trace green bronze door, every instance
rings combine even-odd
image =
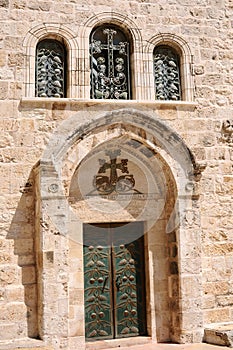
[[[84,227],[84,281],[85,313],[86,340],[109,339],[114,338],[129,337],[146,334],[145,292],[144,250],[143,224],[139,222],[135,223],[109,224],[86,224]]]

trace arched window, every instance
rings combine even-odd
[[[130,44],[124,32],[116,26],[110,25],[103,25],[93,30],[90,37],[91,77],[91,98],[96,99],[131,99],[130,82]]]
[[[37,97],[66,97],[66,51],[64,46],[59,41],[51,39],[46,39],[39,42],[37,46],[36,53],[36,91],[35,93]]]
[[[181,100],[182,93],[181,89],[180,68],[180,58],[178,53],[172,48],[168,46],[161,45],[156,47],[155,47],[153,56],[154,68],[155,97],[156,99],[161,100]]]

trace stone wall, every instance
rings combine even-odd
[[[1,35],[0,46],[0,127],[1,197],[0,234],[0,341],[39,336],[50,342],[53,337],[53,346],[73,349],[80,342],[84,347],[83,328],[76,317],[83,303],[81,292],[72,290],[69,310],[68,299],[62,304],[63,297],[69,293],[65,286],[69,281],[67,264],[56,280],[56,286],[46,284],[46,272],[49,278],[59,271],[59,264],[52,267],[54,254],[58,260],[71,264],[80,263],[80,270],[77,276],[72,269],[72,289],[76,284],[82,284],[80,249],[71,243],[57,237],[52,221],[47,228],[43,220],[44,211],[42,197],[40,176],[45,175],[33,170],[40,160],[46,160],[50,149],[55,150],[66,131],[72,127],[78,136],[80,125],[90,122],[98,123],[99,118],[124,109],[132,109],[137,114],[144,113],[154,120],[159,120],[180,137],[193,155],[195,162],[201,170],[197,181],[191,207],[186,208],[177,240],[166,243],[171,251],[177,245],[179,249],[178,257],[172,260],[179,265],[180,280],[171,287],[174,277],[169,279],[173,304],[173,340],[184,342],[202,341],[203,324],[231,321],[233,316],[233,235],[232,197],[233,189],[232,162],[233,158],[232,79],[233,57],[232,49],[233,33],[233,3],[229,0],[188,1],[184,0],[155,1],[103,0],[97,2],[93,0],[53,1],[0,0]],[[92,28],[103,21],[116,23],[131,30],[134,42],[134,101],[89,101],[89,73],[88,36]],[[69,98],[60,100],[34,99],[34,70],[35,48],[38,40],[46,36],[64,38],[69,50]],[[154,101],[152,55],[154,45],[162,41],[180,46],[183,56],[183,83],[185,90],[185,101],[177,102]],[[68,164],[74,164],[70,174],[63,168],[63,188],[78,164],[78,159],[73,160],[72,148],[74,143],[67,144]],[[160,142],[157,149],[172,169],[173,175],[176,179],[175,167],[169,157],[162,153],[167,151]],[[45,242],[40,235],[48,230],[54,237]],[[49,313],[54,315],[54,324],[47,324],[44,315]],[[58,321],[62,338],[52,332]],[[157,332],[154,322],[154,338],[166,337]],[[51,302],[50,306],[44,305],[45,293]],[[178,302],[183,302],[183,313],[179,314]],[[67,338],[80,336],[76,343]],[[68,248],[66,253],[60,249],[63,245]],[[61,302],[56,305],[52,303],[53,298]],[[85,137],[80,130],[80,139]],[[79,322],[79,328],[75,326],[75,321]],[[51,249],[43,244],[51,245]]]

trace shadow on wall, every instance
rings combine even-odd
[[[31,173],[25,185],[20,188],[22,195],[19,202],[9,229],[7,239],[14,240],[14,254],[18,256],[18,265],[21,269],[21,280],[17,283],[21,283],[24,288],[24,301],[27,308],[27,336],[33,338],[38,338],[38,323],[37,300],[37,290],[36,267],[35,244],[35,197],[33,172]]]

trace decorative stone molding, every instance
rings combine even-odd
[[[170,275],[166,275],[169,291],[167,298],[176,302],[177,295],[179,295],[179,301],[172,311],[171,315],[173,331],[171,337],[173,341],[182,342],[193,341],[194,337],[200,341],[202,334],[202,317],[201,309],[195,310],[193,319],[188,324],[187,320],[190,310],[184,308],[191,299],[194,303],[200,297],[201,269],[200,257],[195,260],[195,271],[187,273],[186,266],[189,262],[193,249],[199,250],[200,240],[198,226],[198,217],[192,204],[193,186],[190,186],[190,175],[195,173],[196,164],[193,156],[179,135],[163,122],[157,118],[135,109],[123,109],[100,114],[94,118],[85,121],[77,128],[73,128],[77,119],[77,115],[73,115],[59,126],[49,143],[40,162],[35,170],[38,191],[37,195],[38,209],[36,217],[41,218],[43,225],[37,224],[37,248],[38,252],[40,313],[40,336],[53,342],[55,332],[59,338],[61,333],[70,340],[73,336],[72,329],[66,326],[68,321],[70,325],[79,323],[79,319],[64,319],[62,312],[56,314],[56,321],[53,320],[54,315],[49,311],[54,302],[49,295],[42,293],[45,286],[53,285],[53,290],[64,288],[63,302],[66,312],[69,300],[68,285],[64,278],[54,281],[53,276],[62,272],[64,276],[76,273],[77,265],[80,270],[78,287],[74,284],[69,288],[78,288],[80,295],[83,295],[82,288],[83,279],[82,260],[75,261],[75,272],[69,265],[69,258],[67,254],[69,245],[69,237],[75,241],[76,249],[82,250],[82,230],[83,220],[77,215],[68,200],[63,181],[63,169],[72,169],[67,173],[68,185],[74,177],[76,169],[91,152],[90,146],[94,152],[101,143],[111,142],[111,139],[127,134],[130,139],[140,138],[141,142],[156,153],[167,170],[168,181],[170,188],[171,200],[168,204],[167,216],[163,217],[161,224],[164,231],[160,233],[165,241],[167,235],[175,235],[172,241],[170,261]],[[84,323],[77,336],[77,343],[81,341],[80,349],[84,349]],[[80,317],[84,318],[83,298],[79,305],[75,306]],[[151,337],[156,340],[155,326],[151,320]],[[191,240],[187,245],[187,224],[188,230],[192,230]],[[47,265],[54,270],[52,275],[46,273]],[[151,232],[149,245],[156,238]],[[154,283],[153,281],[150,291],[153,299]],[[179,323],[175,322],[176,318],[179,312]],[[153,310],[160,306],[153,304]],[[55,307],[59,308],[58,301]],[[187,212],[192,213],[192,217],[188,214]]]
[[[39,41],[46,38],[51,39],[55,39],[62,42],[66,47],[68,56],[67,67],[67,93],[68,97],[79,97],[78,95],[75,74],[77,70],[78,54],[78,44],[74,33],[63,25],[54,23],[42,23],[32,28],[31,28],[25,37],[23,42],[23,46],[25,54],[25,97],[35,97],[35,69],[36,47]]]
[[[205,69],[203,65],[195,65],[193,68],[193,74],[198,75],[203,75],[205,71]]]
[[[133,88],[132,91],[132,99],[144,99],[144,89],[145,85],[141,86],[140,78],[139,74],[134,74],[134,72],[143,72],[142,40],[141,33],[135,22],[129,17],[116,12],[104,12],[100,13],[97,13],[90,17],[79,30],[78,35],[80,39],[80,47],[83,53],[83,57],[82,58],[84,62],[87,62],[88,66],[84,66],[84,70],[79,72],[81,80],[85,82],[85,85],[80,87],[81,91],[81,98],[90,98],[90,82],[89,59],[89,40],[91,32],[94,28],[103,24],[113,24],[121,28],[127,33],[132,44],[132,50],[131,55],[133,58],[131,61],[131,68],[133,80],[132,83]]]
[[[180,101],[167,101],[155,100],[153,101],[143,100],[138,103],[138,101],[130,100],[125,101],[123,100],[118,101],[114,100],[100,100],[102,101],[95,100],[91,100],[87,101],[76,98],[49,98],[39,98],[41,99],[35,98],[25,97],[21,99],[20,104],[22,108],[28,108],[29,106],[33,108],[40,108],[46,105],[48,109],[57,106],[57,108],[64,106],[66,110],[79,110],[79,108],[83,108],[86,106],[103,106],[110,104],[116,105],[120,108],[130,107],[134,108],[135,104],[136,103],[142,107],[146,107],[153,108],[156,110],[165,110],[163,109],[171,110],[179,112],[184,110],[192,112],[196,109],[198,104],[196,102]]]
[[[80,138],[82,139],[94,130],[108,125],[112,123],[122,123],[131,124],[142,128],[150,134],[155,133],[157,141],[160,147],[168,152],[172,158],[179,162],[181,167],[184,169],[185,173],[188,177],[193,174],[194,164],[194,157],[181,138],[163,122],[156,118],[152,118],[145,113],[132,109],[123,109],[107,113],[103,116],[90,122],[87,122],[81,126],[74,132],[73,123],[69,120],[65,121],[51,140],[51,145],[45,152],[43,156],[47,159],[52,159],[57,160],[64,155],[72,144],[76,142]],[[69,129],[70,135],[65,136],[65,135]],[[67,124],[66,129],[63,129],[66,123]],[[55,148],[52,144],[54,142]],[[59,133],[59,138],[57,138]]]
[[[127,15],[123,15],[119,13],[113,11],[111,12],[105,12],[97,13],[90,17],[84,24],[80,31],[80,37],[84,38],[89,39],[90,34],[92,29],[98,25],[100,25],[104,23],[112,23],[118,25],[122,26],[121,27],[126,29],[131,34],[134,41],[134,47],[136,43],[142,45],[142,41],[141,32],[134,21]]]
[[[193,74],[192,70],[193,62],[193,57],[189,46],[186,41],[182,38],[174,34],[166,33],[161,33],[156,35],[149,40],[145,46],[145,55],[148,62],[148,72],[147,72],[150,76],[150,86],[153,87],[152,92],[154,89],[153,62],[153,52],[155,47],[160,45],[164,45],[173,48],[177,51],[180,56],[180,69],[181,79],[182,95],[182,99],[186,101],[194,101],[194,93]],[[154,99],[155,93],[153,92],[153,95],[150,96],[149,99]]]

